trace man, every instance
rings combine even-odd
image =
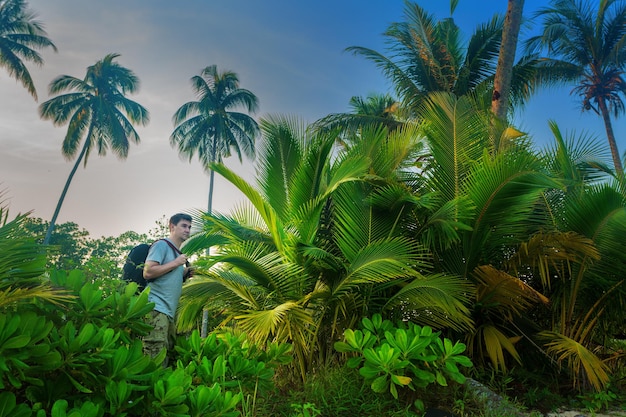
[[[172,350],[175,340],[176,334],[175,315],[182,289],[183,280],[190,271],[187,265],[187,256],[181,253],[179,249],[182,243],[189,238],[192,220],[189,214],[178,213],[172,216],[169,221],[170,238],[160,240],[154,243],[149,250],[144,266],[143,275],[147,282],[147,286],[150,290],[148,300],[156,304],[150,315],[149,323],[155,328],[144,339],[144,353],[153,357],[159,354],[164,347],[168,352]],[[168,365],[167,355],[163,367]]]

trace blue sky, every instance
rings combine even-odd
[[[86,169],[79,169],[70,188],[59,217],[59,222],[71,221],[88,230],[93,237],[117,235],[128,230],[146,232],[163,216],[176,212],[206,208],[209,180],[197,160],[184,162],[169,144],[169,136],[173,129],[171,117],[180,105],[194,99],[188,80],[206,66],[215,64],[221,70],[232,70],[238,74],[241,86],[254,92],[261,103],[256,118],[271,114],[289,114],[310,122],[331,113],[348,111],[350,97],[389,91],[389,85],[372,63],[343,51],[348,46],[364,46],[383,52],[385,47],[382,34],[391,22],[403,20],[403,0],[329,0],[307,1],[279,0],[238,0],[220,1],[198,0],[29,0],[30,7],[44,24],[50,38],[58,48],[58,53],[44,51],[45,66],[39,68],[29,64],[37,88],[40,103],[48,99],[47,86],[57,75],[66,74],[82,78],[87,67],[111,52],[122,54],[116,61],[133,70],[141,80],[140,92],[130,97],[150,110],[152,120],[147,127],[137,127],[142,144],[131,147],[127,161],[119,161],[112,154],[102,158],[94,154],[89,158]],[[37,104],[20,85],[0,68],[0,187],[12,215],[32,210],[34,216],[49,220],[73,163],[64,159],[60,150],[65,128],[37,118]],[[578,102],[568,94],[570,87],[541,92],[516,118],[518,125],[530,133],[539,145],[549,142],[548,119],[555,119],[564,131],[587,131],[605,138],[600,118],[592,114],[581,114]],[[506,0],[460,1],[453,17],[468,36],[477,25],[506,10]],[[226,212],[243,199],[236,190],[217,177],[213,204],[217,211]],[[430,12],[441,18],[449,16],[449,2],[417,1]],[[251,162],[233,159],[226,163],[250,180],[254,169]],[[625,150],[623,119],[615,123],[620,150]],[[525,0],[525,16],[548,2]]]

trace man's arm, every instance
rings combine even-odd
[[[162,265],[155,261],[146,261],[144,266],[143,275],[146,280],[151,280],[159,277],[173,270],[179,266],[186,264],[187,260],[186,255],[182,254],[175,259]]]

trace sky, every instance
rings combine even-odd
[[[0,205],[8,206],[10,217],[26,212],[49,221],[73,164],[61,155],[61,145],[67,126],[56,127],[38,117],[38,105],[50,98],[47,85],[62,73],[83,79],[87,68],[111,52],[120,54],[116,62],[134,71],[140,80],[139,92],[128,97],[150,110],[150,124],[136,127],[142,143],[130,146],[128,158],[122,162],[110,153],[101,158],[94,152],[74,176],[56,224],[70,221],[89,231],[91,237],[116,236],[128,230],[144,233],[155,227],[157,220],[175,213],[207,209],[209,178],[197,160],[181,159],[168,140],[173,130],[172,115],[182,104],[195,99],[189,80],[211,64],[221,70],[235,71],[242,87],[251,91],[259,98],[259,111],[253,116],[258,120],[269,115],[291,115],[309,123],[331,113],[348,112],[350,97],[389,92],[393,89],[373,63],[344,51],[348,46],[363,46],[385,53],[384,31],[392,22],[403,21],[404,0],[262,0],[175,0],[28,0],[28,4],[59,51],[43,50],[44,66],[27,63],[38,93],[38,102],[0,66]],[[516,113],[516,124],[530,135],[539,147],[550,142],[548,120],[555,120],[564,132],[586,132],[604,140],[604,128],[599,117],[580,111],[580,105],[568,87],[543,91],[532,99],[523,110]],[[496,13],[506,13],[506,0],[461,0],[453,16],[466,36]],[[216,175],[213,203],[214,211],[227,213],[244,199],[238,190]],[[254,162],[230,157],[225,163],[246,179],[254,181]],[[449,17],[449,2],[420,0],[416,2],[439,18]],[[626,149],[624,123],[622,119],[614,124],[620,150]],[[528,17],[547,1],[525,0],[524,15]]]

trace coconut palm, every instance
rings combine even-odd
[[[382,125],[392,130],[403,125],[403,119],[400,115],[402,111],[400,104],[393,97],[388,94],[371,94],[364,98],[360,96],[355,96],[351,98],[349,104],[351,112],[331,114],[317,121],[313,125],[315,129],[340,129],[348,134],[354,134],[365,127],[372,126]]]
[[[518,44],[518,38],[520,30],[523,11],[524,0],[508,0],[507,11],[502,36],[502,43],[499,53],[498,62],[494,78],[494,91],[492,95],[492,112],[497,119],[505,119],[508,112],[509,95],[512,78],[512,69],[515,63],[515,56]]]
[[[622,248],[622,237],[626,230],[626,201],[619,182],[610,183],[610,149],[596,138],[583,134],[564,137],[556,124],[550,123],[556,143],[545,151],[545,159],[553,177],[561,179],[566,187],[546,194],[545,199],[551,220],[544,229],[551,232],[536,234],[513,258],[527,258],[523,263],[530,266],[535,282],[531,284],[552,299],[549,308],[535,311],[543,330],[537,336],[537,342],[544,344],[547,353],[568,370],[575,389],[587,384],[599,391],[609,382],[610,370],[602,349],[609,340],[624,332],[623,296],[626,256]]]
[[[192,160],[196,153],[205,170],[210,173],[210,180],[208,196],[208,212],[212,212],[212,201],[214,181],[214,172],[209,168],[214,161],[220,163],[234,151],[242,163],[242,153],[249,158],[253,158],[255,153],[255,138],[259,131],[258,125],[254,119],[247,114],[237,111],[241,107],[249,113],[255,113],[258,107],[258,98],[251,92],[239,87],[239,80],[237,74],[231,71],[219,72],[216,66],[212,65],[203,69],[200,75],[191,78],[192,87],[199,101],[186,102],[176,112],[173,117],[175,128],[170,137],[170,144],[177,147],[180,155]]]
[[[506,128],[498,141],[492,141],[489,136],[490,120],[487,110],[467,96],[459,97],[449,93],[435,93],[423,102],[420,112],[423,119],[423,130],[432,158],[424,173],[424,180],[419,183],[422,194],[428,189],[433,196],[430,200],[431,210],[414,215],[416,220],[412,230],[431,251],[436,262],[435,271],[469,280],[476,287],[472,308],[475,327],[464,335],[474,362],[490,361],[495,369],[506,368],[510,357],[521,362],[521,356],[514,345],[521,335],[516,326],[528,310],[536,304],[547,301],[546,297],[530,286],[507,263],[509,259],[529,237],[540,230],[547,220],[544,213],[536,209],[545,191],[560,187],[560,183],[546,175],[542,160],[531,151],[522,134],[511,128]]]
[[[449,92],[459,96],[474,92],[479,95],[486,109],[491,105],[493,81],[502,38],[503,19],[496,15],[488,22],[479,26],[469,39],[467,44],[462,43],[460,29],[451,18],[438,21],[418,5],[407,1],[405,5],[405,20],[391,24],[384,34],[389,44],[388,56],[368,48],[354,46],[346,49],[357,55],[363,56],[374,63],[393,83],[396,91],[405,106],[415,112],[426,95],[433,92]],[[519,60],[513,68],[513,76],[511,86],[511,100],[513,104],[523,103],[534,89],[535,62],[530,55]]]
[[[40,22],[35,20],[36,15],[27,9],[27,4],[25,0],[0,0],[0,66],[5,68],[12,77],[21,82],[28,91],[36,100],[37,96],[36,90],[30,74],[23,61],[31,61],[38,65],[43,65],[43,60],[36,49],[50,47],[56,52],[56,46],[47,38],[47,34]]]
[[[127,98],[125,94],[137,92],[139,80],[133,72],[114,61],[120,54],[108,54],[104,58],[88,68],[84,80],[67,75],[60,76],[51,82],[49,88],[50,95],[70,91],[66,94],[58,95],[41,104],[39,108],[40,116],[44,119],[50,119],[57,126],[69,122],[68,129],[62,145],[62,153],[67,159],[77,158],[70,173],[56,207],[43,243],[48,244],[64,199],[74,175],[82,161],[86,167],[89,154],[95,149],[101,157],[109,150],[122,160],[128,156],[130,142],[139,143],[140,139],[132,123],[144,125],[149,121],[148,111],[141,105]],[[80,142],[84,141],[81,149]]]
[[[626,3],[615,0],[601,0],[597,2],[587,2],[579,0],[553,0],[550,6],[539,9],[535,17],[543,18],[541,34],[530,38],[526,46],[528,50],[534,52],[542,50],[546,51],[546,55],[541,64],[550,71],[548,81],[564,83],[576,83],[576,87],[571,92],[582,97],[582,111],[592,110],[602,117],[612,155],[614,167],[619,176],[623,176],[623,168],[611,120],[611,114],[616,117],[624,112],[623,94],[626,90],[626,83],[624,79],[624,67],[626,63]]]
[[[248,198],[249,204],[234,211],[232,215],[204,214],[204,231],[188,240],[185,251],[201,250],[209,246],[217,247],[202,274],[185,286],[181,303],[180,319],[182,327],[193,325],[200,309],[206,307],[222,314],[223,322],[236,326],[253,338],[262,342],[274,340],[292,342],[297,360],[297,368],[303,377],[312,364],[332,358],[332,346],[345,329],[355,325],[364,316],[377,312],[403,317],[404,307],[420,313],[425,322],[461,329],[468,327],[467,312],[464,306],[468,292],[466,283],[455,278],[429,274],[428,255],[415,240],[402,236],[399,219],[406,211],[400,198],[393,207],[381,204],[375,208],[370,204],[371,198],[379,201],[401,193],[387,174],[395,173],[411,159],[411,148],[417,136],[415,129],[388,134],[385,129],[364,131],[362,145],[333,156],[337,132],[313,133],[300,123],[291,119],[265,119],[261,124],[264,140],[258,158],[257,186],[248,183],[222,165],[213,165],[214,169],[237,187]]]

